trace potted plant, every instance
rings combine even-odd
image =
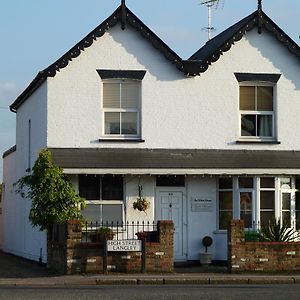
[[[207,253],[207,248],[212,245],[213,241],[211,237],[210,236],[206,236],[202,239],[202,243],[205,248],[205,252],[204,253],[200,253],[200,261],[201,265],[206,266],[210,265],[212,261],[212,255],[209,253]]]
[[[92,242],[103,243],[108,240],[112,240],[113,239],[115,234],[111,228],[106,227],[102,227],[98,229],[97,229],[95,233],[91,235],[91,240]]]

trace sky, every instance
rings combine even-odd
[[[15,114],[9,111],[8,107],[33,79],[39,71],[44,69],[60,57],[111,14],[120,4],[121,0],[0,0],[0,37],[1,41],[0,60],[0,150],[1,154],[15,144]],[[186,59],[207,42],[207,33],[203,28],[208,26],[208,11],[206,6],[200,4],[205,0],[126,0],[127,7],[152,30],[182,58]],[[300,12],[300,0],[263,0],[263,11],[299,45],[300,28],[299,24]],[[257,9],[257,0],[220,0],[217,8],[212,10],[212,25],[216,28],[212,35],[216,35]],[[2,161],[0,157],[0,182],[2,182]]]

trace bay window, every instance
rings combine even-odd
[[[232,213],[233,211],[233,193],[232,178],[226,177],[228,178],[219,178],[219,193],[218,197],[219,201],[219,229],[227,229],[229,225],[233,215]]]

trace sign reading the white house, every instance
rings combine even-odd
[[[209,212],[213,211],[213,206],[212,199],[210,198],[192,198],[191,201],[191,208],[192,212]]]
[[[107,251],[142,251],[142,241],[140,240],[108,240],[107,243]]]

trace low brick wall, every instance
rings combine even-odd
[[[228,269],[230,273],[255,272],[277,272],[296,271],[300,271],[300,242],[245,242],[244,221],[242,220],[232,220],[228,232]]]
[[[103,273],[104,259],[104,245],[100,243],[81,243],[82,235],[82,229],[79,221],[68,221],[67,223],[56,227],[56,237],[48,237],[48,260],[47,264],[48,268],[55,270],[61,274],[96,273]],[[157,242],[145,242],[145,248],[146,272],[151,272],[168,273],[173,272],[173,239],[174,227],[172,221],[158,221],[156,236]],[[142,269],[142,252],[129,252],[108,252],[107,263],[109,271],[132,273],[139,273]]]

